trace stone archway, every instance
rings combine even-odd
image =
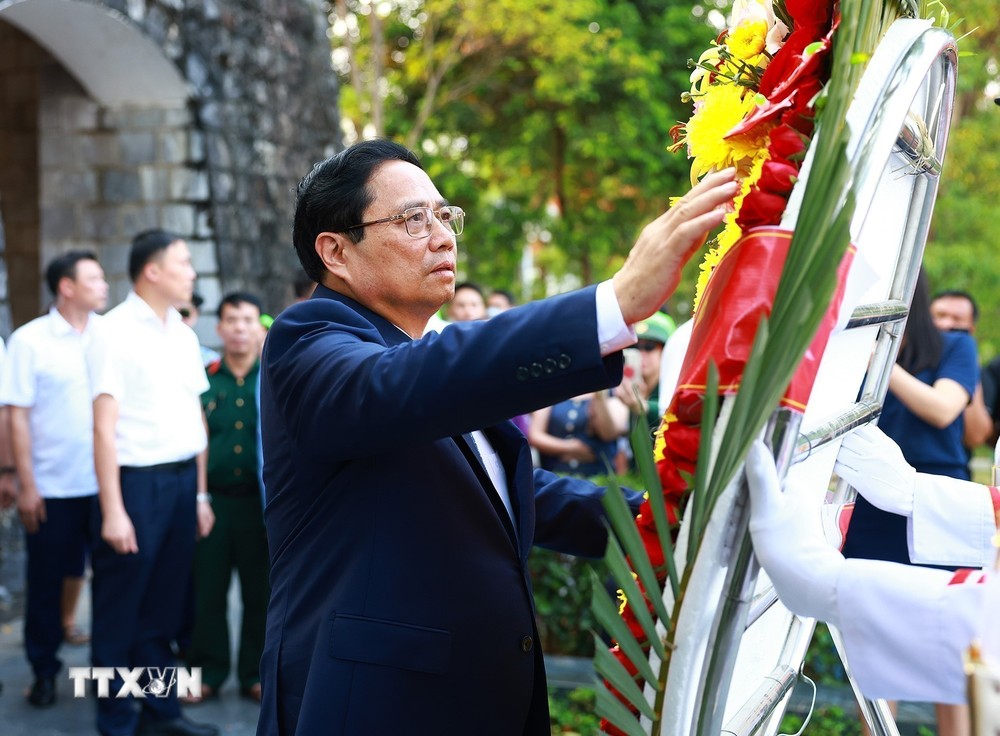
[[[208,185],[193,156],[188,84],[171,61],[141,30],[114,10],[82,0],[9,0],[0,3],[0,44],[6,51],[0,59],[0,210],[4,227],[10,324],[0,324],[3,334],[38,315],[49,299],[40,276],[45,263],[56,254],[75,247],[96,250],[112,284],[112,304],[127,293],[126,255],[130,237],[141,228],[159,226],[176,229],[187,238],[194,234],[198,212],[207,209]],[[201,270],[217,273],[212,243],[205,244]]]

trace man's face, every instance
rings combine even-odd
[[[228,304],[223,305],[221,315],[217,325],[217,333],[221,339],[224,354],[231,355],[244,355],[257,352],[261,338],[260,312],[257,307],[247,302],[243,302],[236,305]]]
[[[636,346],[640,352],[641,356],[641,370],[642,378],[651,389],[658,382],[661,362],[664,345],[657,341],[640,339]]]
[[[89,311],[100,311],[106,306],[109,288],[102,268],[98,262],[88,259],[84,259],[77,262],[75,269],[75,278],[67,280],[69,288],[65,293],[67,300],[77,308]]]
[[[469,288],[458,289],[449,305],[448,312],[449,319],[454,322],[479,320],[487,318],[486,307],[483,298],[475,289]]]
[[[955,296],[946,296],[935,299],[931,304],[930,309],[933,321],[939,331],[964,330],[972,334],[975,329],[972,304],[967,298]]]
[[[177,240],[169,245],[160,255],[149,263],[144,271],[164,298],[173,305],[189,303],[192,297],[196,273],[192,265],[190,252],[185,241]]]
[[[491,315],[495,315],[512,308],[512,305],[508,298],[503,294],[499,293],[493,293],[488,297],[487,304],[488,310]]]
[[[363,240],[359,244],[348,243],[344,249],[345,279],[360,302],[377,311],[384,306],[395,312],[405,312],[425,320],[454,296],[456,253],[456,239],[450,229],[435,218],[430,234],[417,238],[409,236],[402,220],[368,226]],[[435,210],[447,204],[425,172],[413,165],[402,161],[389,161],[378,167],[368,183],[375,197],[364,213],[363,221],[375,220],[398,214],[411,207],[426,206]]]

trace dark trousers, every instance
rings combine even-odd
[[[212,504],[216,519],[212,532],[197,544],[195,556],[195,622],[188,661],[191,665],[202,667],[202,683],[218,689],[228,677],[230,670],[230,641],[227,616],[227,601],[233,568],[239,573],[243,607],[237,666],[237,674],[240,687],[246,689],[259,682],[259,665],[264,643],[266,612],[269,596],[269,563],[267,542],[259,493],[232,497],[210,488],[213,498]]]
[[[121,468],[122,499],[136,533],[139,553],[120,555],[100,538],[100,512],[94,513],[93,594],[92,664],[96,667],[175,667],[176,662],[170,645],[178,628],[185,591],[188,586],[194,551],[196,528],[196,469],[193,461],[182,466],[164,470]],[[99,732],[105,736],[126,736],[134,733],[138,717],[131,699],[113,697],[124,681],[117,677],[111,682],[110,698],[97,698],[97,724]],[[167,697],[146,696],[142,701],[142,717],[145,721],[168,720],[181,715],[176,689],[171,689]]]
[[[26,577],[27,589],[24,634],[26,655],[36,679],[53,678],[59,673],[62,664],[57,654],[64,637],[61,609],[62,594],[64,577],[82,577],[90,541],[91,515],[96,504],[96,495],[69,498],[45,499],[46,519],[35,534],[26,534],[27,559],[26,564]]]

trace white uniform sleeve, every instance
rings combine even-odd
[[[963,704],[966,700],[966,683],[962,655],[976,635],[976,623],[981,612],[986,586],[978,584],[950,584],[952,572],[871,560],[849,559],[838,577],[838,603],[840,630],[843,636],[849,667],[865,697]]]
[[[997,530],[992,499],[989,489],[979,484],[941,476],[918,474],[914,489],[913,512],[908,522],[908,538],[910,558],[914,563],[961,567],[986,567],[992,563],[996,550],[991,541]]]
[[[12,336],[8,349],[0,367],[0,405],[9,405],[28,408],[36,404],[37,383],[35,377],[35,353],[30,344],[15,332]]]

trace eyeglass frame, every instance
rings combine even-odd
[[[452,215],[462,224],[460,229],[457,233],[450,225],[446,226],[456,237],[464,233],[464,223],[465,211],[460,207],[452,205],[444,205],[436,210],[427,206],[421,206],[409,207],[401,213],[372,221],[362,223],[331,232],[342,233],[355,229],[372,225],[398,221],[402,219],[404,223],[404,228],[409,236],[413,238],[427,237],[431,230],[430,226],[425,233],[418,235],[413,235],[407,226],[409,213],[415,210],[429,210],[435,219],[444,224],[440,217],[441,210],[448,209],[458,212]]]

